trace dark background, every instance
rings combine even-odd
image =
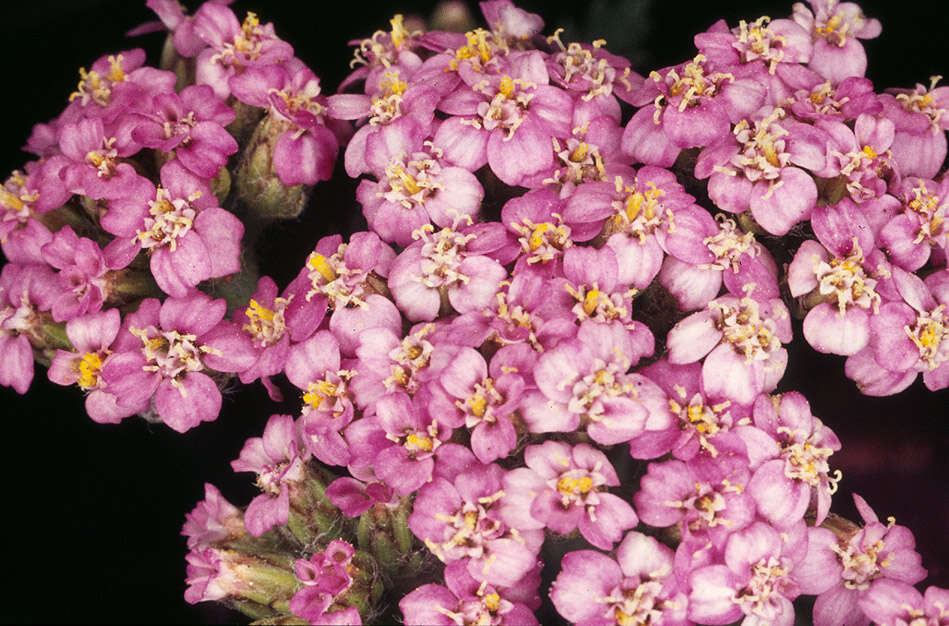
[[[184,517],[203,496],[203,482],[213,482],[234,504],[245,505],[255,493],[249,474],[235,475],[229,467],[247,437],[260,435],[269,414],[279,411],[257,387],[226,396],[221,417],[182,436],[167,428],[131,418],[116,426],[97,425],[83,414],[79,391],[51,385],[40,367],[27,397],[0,388],[0,415],[7,430],[3,438],[4,493],[2,555],[7,574],[0,617],[3,622],[221,622],[246,620],[208,604],[189,606],[183,601],[185,541],[179,534]],[[855,519],[849,495],[853,490],[865,496],[882,518],[891,515],[914,530],[933,584],[949,587],[946,521],[949,517],[946,393],[929,394],[919,382],[896,398],[863,398],[843,375],[843,358],[822,356],[795,343],[782,390],[800,389],[810,400],[813,411],[839,434],[845,448],[830,461],[845,474],[833,510]],[[126,0],[39,0],[4,9],[5,29],[0,41],[4,108],[0,177],[23,165],[29,156],[18,151],[33,124],[57,116],[78,81],[78,70],[102,55],[142,45],[155,65],[164,34],[151,34],[129,42],[122,33],[152,17],[143,3]],[[536,0],[520,5],[543,15],[550,34],[556,26],[568,26],[564,41],[606,38],[612,52],[627,54],[641,73],[690,58],[695,54],[690,38],[722,16],[732,25],[764,15],[781,18],[790,14],[790,3],[738,1],[723,6],[674,3],[543,3]],[[238,17],[253,9],[264,23],[269,21],[323,80],[324,92],[331,93],[347,71],[351,53],[346,41],[369,36],[396,12],[429,14],[434,3],[282,2],[260,0],[234,3]],[[925,3],[876,0],[862,4],[867,14],[883,20],[883,36],[865,44],[870,58],[869,75],[877,87],[909,87],[949,68],[948,17]],[[270,273],[285,285],[319,237],[334,230],[358,209],[351,197],[353,185],[331,188],[319,185],[302,225],[289,225],[269,232]]]

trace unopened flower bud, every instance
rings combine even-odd
[[[267,116],[259,123],[246,147],[236,174],[236,185],[239,198],[249,212],[262,219],[290,219],[298,217],[306,204],[312,187],[307,185],[284,186],[274,168],[274,150],[277,140],[287,129],[289,122]]]

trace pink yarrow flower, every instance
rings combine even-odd
[[[296,592],[290,601],[289,608],[293,614],[315,624],[327,624],[360,626],[363,622],[356,606],[338,607],[345,602],[343,598],[353,583],[351,562],[355,554],[354,546],[343,540],[337,539],[330,542],[322,552],[316,552],[308,559],[299,559],[295,562],[294,569],[297,579],[303,584],[303,588]],[[335,603],[337,610],[330,610]]]
[[[836,206],[816,208],[811,222],[819,241],[807,240],[802,244],[788,268],[788,282],[791,295],[795,297],[808,295],[813,304],[804,321],[803,331],[808,343],[818,351],[847,356],[856,354],[868,345],[870,337],[870,319],[877,314],[885,294],[891,298],[895,295],[885,279],[891,274],[889,265],[881,252],[874,247],[873,234],[866,219],[855,203],[848,198],[844,198]]]
[[[438,476],[420,489],[413,505],[413,511],[408,520],[409,528],[443,562],[463,561],[470,576],[489,585],[513,586],[534,567],[543,538],[542,530],[513,528],[506,523],[500,511],[502,499],[505,495],[502,486],[503,469],[496,465],[483,465],[476,462],[468,469],[449,479]]]
[[[453,561],[444,568],[445,585],[431,584],[423,585],[405,595],[398,604],[406,624],[428,624],[442,626],[453,626],[459,623],[507,624],[538,625],[537,619],[530,608],[524,603],[510,600],[506,589],[483,584],[469,575],[464,561]]]
[[[229,85],[233,95],[243,102],[267,109],[270,117],[278,127],[274,133],[279,135],[273,149],[273,166],[282,183],[288,186],[303,184],[311,185],[331,177],[339,146],[336,136],[326,126],[326,98],[321,95],[320,80],[302,62],[294,58],[283,63],[250,68],[230,80]]]
[[[244,230],[243,223],[231,213],[217,206],[218,202],[205,180],[196,177],[176,160],[163,165],[160,172],[161,184],[157,189],[150,181],[143,181],[135,195],[113,201],[110,209],[102,219],[103,228],[118,236],[106,251],[119,257],[126,255],[130,261],[141,248],[149,252],[151,273],[162,290],[175,297],[184,297],[190,289],[205,280],[230,275],[240,270],[240,243]]]
[[[883,28],[878,19],[866,18],[858,4],[836,0],[808,0],[809,8],[799,1],[793,5],[793,20],[810,33],[813,43],[813,49],[808,66],[836,84],[849,77],[862,77],[866,71],[867,59],[865,51],[858,39],[871,39],[879,36]]]
[[[675,325],[668,335],[669,361],[675,364],[687,364],[704,358],[702,369],[703,385],[706,393],[745,405],[751,404],[759,393],[775,389],[784,372],[787,362],[787,351],[781,345],[791,341],[790,314],[780,298],[757,300],[752,285],[746,291],[751,294],[743,297],[723,296],[710,302],[706,310],[694,313]]]
[[[0,385],[12,387],[17,393],[25,394],[32,382],[34,371],[34,361],[31,337],[41,337],[41,325],[49,319],[43,313],[50,310],[54,301],[62,293],[53,271],[45,265],[21,265],[7,262],[0,273]]]
[[[144,299],[137,311],[126,316],[122,330],[112,347],[115,353],[104,365],[101,376],[118,400],[119,408],[148,407],[150,399],[160,418],[175,431],[183,432],[203,422],[216,420],[221,404],[221,393],[208,371],[235,372],[245,369],[253,362],[255,355],[249,340],[233,323],[223,321],[226,307],[224,300],[214,300],[197,291],[183,298],[168,298],[162,303],[154,299]]]
[[[52,382],[62,385],[78,385],[87,395],[85,401],[86,413],[95,421],[101,423],[117,423],[127,417],[147,407],[143,406],[120,407],[116,396],[107,390],[108,386],[102,378],[102,370],[112,352],[110,348],[119,332],[122,318],[115,308],[74,318],[66,323],[66,332],[75,351],[57,350],[48,370],[48,377]]]
[[[787,119],[785,109],[776,108],[756,113],[754,117],[742,120],[735,125],[730,138],[704,150],[696,163],[695,174],[699,179],[709,178],[709,198],[721,209],[735,214],[750,210],[756,221],[771,234],[784,235],[795,224],[808,218],[817,198],[816,182],[805,170],[824,169],[826,137],[811,126]]]
[[[245,530],[242,513],[239,509],[224,498],[217,487],[209,483],[204,483],[205,496],[186,517],[181,534],[187,537],[188,550],[201,549],[213,544],[240,536]]]
[[[274,526],[286,525],[289,516],[290,506],[290,491],[302,483],[306,475],[305,466],[309,454],[302,442],[294,418],[288,415],[272,415],[268,421],[262,437],[248,439],[241,451],[239,458],[230,464],[235,472],[255,472],[257,476],[257,486],[264,492],[253,499],[244,513],[244,525],[252,535],[259,536]]]
[[[665,626],[686,626],[691,623],[687,618],[687,597],[673,573],[674,566],[672,550],[650,537],[631,530],[625,537],[617,549],[615,558],[590,550],[573,551],[566,554],[560,564],[560,570],[550,592],[550,598],[559,614],[571,622],[585,625],[615,623],[647,623]]]
[[[778,527],[799,521],[812,505],[816,512],[815,525],[821,525],[829,512],[832,494],[836,492],[841,471],[831,472],[827,461],[831,455],[841,447],[837,436],[817,418],[811,415],[810,406],[804,396],[795,391],[778,395],[760,395],[754,405],[754,426],[740,426],[735,430],[745,443],[753,475],[748,485],[748,492],[756,501],[759,515]]]
[[[881,523],[877,516],[861,496],[854,494],[854,501],[865,526],[861,529],[838,533],[838,541],[825,544],[813,557],[825,559],[830,551],[837,557],[832,564],[834,585],[819,594],[815,603],[813,617],[816,626],[831,626],[842,623],[857,626],[867,626],[871,620],[861,611],[861,603],[879,581],[891,580],[913,585],[926,577],[926,570],[920,565],[921,557],[915,550],[915,541],[911,531],[904,526],[896,525],[892,517],[887,524]],[[823,575],[831,579],[830,572],[825,568]]]
[[[560,534],[567,534],[578,528],[581,535],[595,547],[609,551],[624,532],[638,524],[638,519],[632,507],[620,497],[608,492],[606,488],[619,486],[620,482],[612,465],[603,453],[587,444],[573,446],[560,442],[549,441],[539,445],[528,446],[523,454],[527,468],[519,468],[505,474],[503,481],[505,496],[501,505],[502,516],[509,525],[521,529],[539,529],[548,528]]]
[[[216,96],[208,85],[190,85],[179,93],[160,93],[153,98],[151,110],[136,112],[137,123],[131,132],[133,138],[144,146],[174,153],[180,163],[200,178],[213,179],[227,162],[227,158],[238,150],[238,142],[223,128],[234,120],[236,112]]]
[[[193,26],[195,34],[209,46],[197,55],[195,72],[197,84],[210,84],[218,98],[225,99],[230,95],[229,78],[251,67],[271,65],[292,58],[293,52],[291,45],[276,37],[272,23],[261,24],[254,13],[249,12],[243,23],[239,23],[232,10],[225,5],[207,1],[195,13]]]

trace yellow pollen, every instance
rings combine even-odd
[[[506,75],[502,77],[501,82],[498,89],[501,94],[508,98],[512,96],[515,86],[514,80],[509,76]]]
[[[95,166],[99,168],[106,158],[99,153],[95,151],[91,151],[86,154],[86,159],[91,162]]]
[[[242,31],[247,35],[252,35],[257,27],[259,26],[259,20],[256,14],[252,12],[248,12],[242,25]]]
[[[311,268],[317,271],[327,282],[331,282],[336,279],[336,275],[332,267],[324,256],[315,252],[312,253],[308,262]]]
[[[390,24],[392,28],[391,33],[392,44],[398,49],[409,35],[408,31],[406,30],[403,22],[404,18],[402,14],[395,14],[390,20]]]
[[[416,194],[422,190],[422,188],[414,178],[410,174],[406,173],[402,167],[399,166],[395,168],[395,172],[407,192],[411,195]]]
[[[500,606],[500,598],[499,594],[495,593],[491,593],[484,596],[482,600],[483,604],[489,611],[494,612],[498,610]]]
[[[484,395],[480,393],[476,393],[469,397],[467,403],[473,414],[478,417],[483,417],[486,411],[487,401]]]
[[[108,60],[110,64],[110,71],[107,78],[113,82],[121,82],[125,80],[125,74],[121,64],[123,58],[121,54],[117,56],[109,56]]]
[[[419,449],[427,452],[433,450],[433,442],[430,437],[414,433],[406,436],[406,442],[414,446]],[[466,522],[467,520],[467,514],[466,515]]]
[[[383,81],[380,84],[380,90],[390,95],[394,95],[401,96],[407,88],[407,83],[400,79],[398,73],[386,73]]]
[[[572,162],[578,163],[584,160],[589,152],[589,145],[585,143],[580,143],[569,157]]]
[[[308,384],[308,392],[302,397],[305,403],[315,409],[318,409],[324,401],[336,395],[338,390],[336,385],[326,380],[322,380],[317,382]]]
[[[863,147],[863,152],[868,158],[873,159],[877,158],[878,154],[871,146],[868,145]]]
[[[83,389],[87,390],[93,388],[97,385],[102,365],[102,361],[98,353],[88,352],[82,356],[78,366],[80,375],[77,381],[78,385]]]
[[[262,320],[267,321],[273,321],[275,314],[274,312],[262,306],[255,300],[251,299],[247,308],[245,311],[246,316],[252,321]]]
[[[10,210],[17,212],[23,209],[23,204],[18,196],[0,187],[0,204]]]
[[[478,515],[476,511],[469,511],[464,514],[464,521],[466,529],[472,532],[476,527]]]
[[[559,479],[557,485],[558,491],[564,494],[572,494],[576,493],[585,494],[590,492],[593,487],[593,480],[588,476],[584,476],[578,479],[568,477],[564,476]]]
[[[540,247],[544,242],[545,239],[544,234],[553,228],[552,224],[545,222],[536,225],[533,227],[528,243],[530,250],[533,251]]]
[[[583,303],[583,310],[588,315],[592,315],[596,309],[599,299],[600,292],[595,288],[593,288],[585,295]]]

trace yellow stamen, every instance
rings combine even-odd
[[[77,382],[80,387],[85,390],[91,389],[97,386],[99,379],[99,373],[102,367],[102,361],[98,353],[92,352],[88,352],[83,355],[78,365],[80,375]]]

